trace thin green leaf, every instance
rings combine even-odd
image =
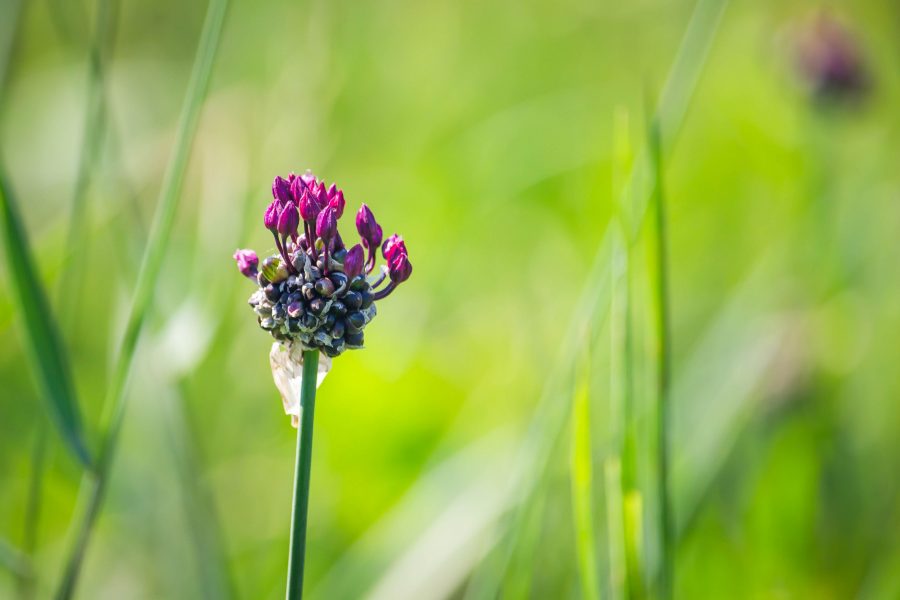
[[[594,261],[593,267],[563,343],[563,351],[557,364],[548,370],[547,384],[537,407],[520,456],[519,464],[522,470],[527,469],[528,477],[513,473],[521,492],[509,528],[501,538],[500,550],[483,562],[466,591],[466,597],[475,599],[494,598],[509,563],[516,534],[515,530],[523,525],[527,506],[536,482],[540,480],[549,460],[550,452],[564,427],[569,402],[560,402],[570,378],[571,366],[585,343],[585,323],[591,323],[594,330],[599,330],[601,323],[608,317],[611,249],[611,232],[607,230]],[[662,142],[664,149],[673,142],[682,124],[728,0],[700,0],[696,6],[669,77],[656,113],[663,133]],[[634,193],[633,205],[635,217],[632,227],[636,230],[643,224],[650,190],[636,191],[635,183],[646,180],[648,167],[645,155],[634,167],[624,193]]]
[[[64,346],[44,290],[39,280],[26,235],[10,188],[4,174],[0,171],[0,219],[7,269],[12,284],[13,294],[26,335],[26,347],[53,420],[56,426],[71,452],[87,468],[92,468],[93,460],[84,440],[81,417],[76,398],[67,352]]]
[[[104,435],[98,458],[97,478],[88,476],[83,481],[84,510],[76,527],[72,545],[68,555],[65,572],[57,594],[58,598],[72,598],[88,541],[105,495],[109,474],[124,416],[126,401],[126,388],[137,345],[157,282],[173,226],[184,175],[215,58],[228,7],[228,0],[210,0],[191,76],[178,126],[173,154],[167,166],[160,192],[159,201],[138,277],[130,312],[104,405],[103,428]]]
[[[661,556],[659,577],[661,596],[670,599],[673,593],[674,563],[672,536],[672,523],[669,473],[670,469],[670,419],[671,343],[669,322],[666,213],[664,205],[661,138],[658,119],[650,118],[648,122],[648,141],[653,187],[651,209],[654,214],[652,244],[655,250],[655,267],[650,273],[651,300],[655,310],[654,334],[656,351],[656,380],[657,452],[657,478],[659,522]]]

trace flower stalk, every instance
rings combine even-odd
[[[316,386],[319,352],[315,350],[303,352],[303,374],[300,401],[301,409],[300,425],[298,429],[290,539],[288,574],[286,600],[298,600],[302,598],[306,536],[311,467],[311,463]]]

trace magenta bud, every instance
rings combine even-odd
[[[346,203],[342,190],[337,190],[335,194],[331,196],[328,205],[334,209],[336,218],[340,219],[343,215]]]
[[[336,185],[336,183],[332,183],[330,187],[328,188],[327,192],[327,196],[330,201],[337,193],[339,191]]]
[[[264,226],[271,231],[276,232],[279,213],[278,200],[273,200],[266,209],[264,215]]]
[[[356,216],[356,227],[365,247],[371,251],[376,248],[381,244],[382,236],[382,230],[376,221],[372,212],[366,204],[362,204]]]
[[[254,279],[257,277],[257,272],[259,261],[257,255],[253,250],[245,249],[237,249],[234,254],[233,257],[237,263],[240,272],[246,277]]]
[[[344,259],[343,268],[347,277],[351,279],[361,274],[362,274],[364,266],[364,252],[362,246],[356,243],[348,252]]]
[[[406,247],[402,237],[396,234],[393,234],[386,240],[382,246],[382,253],[387,262],[391,263],[395,257],[399,254],[407,255]]]
[[[412,266],[406,253],[395,252],[393,259],[389,261],[389,277],[394,284],[398,284],[407,280],[410,276],[412,272]]]
[[[299,199],[299,206],[300,214],[303,220],[309,222],[314,222],[322,210],[322,206],[319,202],[315,194],[307,190],[304,190]]]
[[[330,205],[319,213],[316,223],[316,235],[327,243],[334,238],[337,232],[337,220],[334,209]]]
[[[274,198],[279,201],[282,205],[292,201],[291,187],[291,183],[287,180],[279,176],[276,176],[273,183],[272,188],[273,199]]]
[[[289,203],[283,207],[279,215],[277,225],[277,231],[283,236],[293,236],[297,235],[299,223],[299,217],[297,209],[292,203]]]

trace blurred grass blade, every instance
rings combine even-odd
[[[23,582],[29,582],[33,577],[34,573],[32,565],[28,556],[4,539],[0,537],[0,564],[14,574],[16,578]]]
[[[577,555],[582,596],[585,600],[599,600],[600,594],[597,576],[598,564],[595,546],[593,484],[593,457],[588,373],[583,373],[573,401],[570,475],[571,475],[573,518],[575,530]]]
[[[670,465],[670,419],[671,343],[669,322],[666,213],[664,203],[661,138],[658,119],[651,117],[648,111],[648,145],[651,162],[653,189],[651,203],[653,215],[653,235],[651,241],[655,251],[655,263],[650,275],[651,298],[655,315],[654,332],[656,355],[656,401],[657,457],[658,523],[660,539],[660,569],[659,578],[660,594],[662,598],[672,598],[675,562],[673,557],[671,504],[669,475]]]
[[[88,477],[83,481],[84,512],[76,525],[76,532],[67,559],[65,572],[57,594],[57,598],[70,598],[73,594],[87,544],[106,491],[110,469],[125,411],[126,387],[138,341],[157,282],[172,229],[186,167],[218,47],[228,5],[228,0],[210,0],[178,127],[174,150],[165,173],[150,235],[138,276],[130,313],[104,405],[103,430],[96,478]]]
[[[583,292],[563,341],[563,351],[556,365],[548,371],[547,384],[536,409],[520,457],[518,468],[513,474],[514,485],[520,486],[521,499],[513,508],[514,514],[510,527],[501,538],[500,550],[483,562],[474,575],[466,592],[466,598],[483,599],[496,598],[503,575],[508,567],[516,529],[525,523],[524,509],[534,489],[535,482],[541,479],[549,459],[549,455],[567,420],[562,416],[568,413],[568,403],[560,401],[568,373],[584,342],[584,323],[593,323],[592,329],[599,330],[599,323],[608,316],[611,248],[609,230],[606,230]],[[662,145],[671,144],[681,126],[728,0],[700,0],[696,6],[685,34],[657,110],[661,130],[668,135],[662,139]],[[643,160],[637,160],[624,193],[634,193],[634,230],[640,229],[649,200],[645,189],[638,194],[634,184],[647,178],[646,155]],[[527,469],[526,478],[521,473]]]
[[[87,234],[87,195],[90,188],[92,175],[99,158],[103,140],[107,130],[105,80],[105,61],[108,41],[114,37],[115,17],[118,13],[118,3],[114,0],[98,0],[88,59],[88,76],[86,105],[83,120],[82,142],[75,185],[73,192],[64,249],[65,255],[59,283],[59,309],[63,326],[75,328],[72,322],[77,313],[81,294],[82,276],[85,261],[76,258],[88,255],[84,243],[90,238]]]
[[[39,280],[23,226],[10,188],[4,173],[0,170],[0,219],[7,269],[12,285],[14,299],[22,319],[26,335],[26,346],[50,412],[56,426],[71,452],[87,468],[93,468],[93,461],[83,436],[82,424],[69,364],[69,360],[44,290]]]

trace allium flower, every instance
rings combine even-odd
[[[412,269],[405,244],[397,234],[391,236],[382,249],[386,264],[378,276],[366,277],[374,270],[376,250],[382,242],[382,231],[369,208],[363,204],[356,215],[356,227],[362,242],[346,249],[338,228],[346,204],[343,192],[334,184],[328,187],[308,171],[301,176],[275,177],[272,186],[273,201],[264,211],[264,226],[273,233],[277,252],[260,260],[252,250],[237,250],[234,256],[241,274],[255,281],[257,288],[248,299],[260,327],[276,339],[269,354],[275,384],[281,394],[285,411],[298,431],[297,456],[291,525],[287,598],[298,599],[302,596],[306,518],[308,499],[316,389],[330,369],[332,359],[347,350],[364,347],[364,328],[376,317],[376,302],[388,295],[410,276]],[[363,246],[368,250],[368,258],[364,257]]]
[[[385,244],[386,265],[381,273],[370,280],[366,275],[375,269],[375,250],[382,243],[382,231],[368,206],[362,205],[356,215],[356,227],[363,245],[355,244],[347,251],[340,242],[339,223],[345,204],[344,194],[335,184],[328,187],[309,172],[299,176],[276,177],[272,186],[275,199],[265,210],[264,225],[275,233],[277,253],[255,262],[251,269],[250,250],[234,254],[243,274],[256,278],[258,287],[249,300],[261,327],[282,344],[296,345],[307,350],[319,350],[327,356],[334,357],[349,349],[361,348],[364,343],[364,329],[376,314],[375,300],[385,297],[410,276],[412,269],[403,240],[395,234]],[[368,250],[369,256],[364,261],[363,248]]]

